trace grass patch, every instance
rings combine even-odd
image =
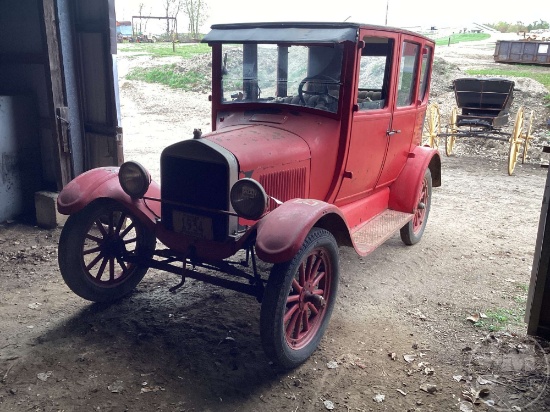
[[[486,317],[479,320],[478,322],[474,323],[474,326],[480,328],[493,332],[507,329],[511,326],[522,326],[524,322],[525,309],[509,309],[499,308],[494,310],[488,311],[485,313]]]
[[[176,43],[174,52],[172,43],[168,42],[160,42],[156,43],[121,43],[117,45],[119,51],[123,53],[126,52],[135,53],[143,55],[150,55],[154,57],[166,57],[179,56],[185,59],[193,58],[196,54],[207,54],[211,53],[211,49],[208,44],[198,43]]]
[[[525,324],[524,319],[527,300],[527,295],[529,288],[528,284],[519,283],[516,285],[518,294],[512,297],[512,300],[516,303],[515,307],[511,309],[499,308],[493,310],[489,310],[484,313],[485,317],[474,323],[474,326],[486,330],[493,332],[507,329],[511,326],[523,327]]]
[[[532,65],[523,65],[521,67],[513,68],[476,69],[469,69],[465,72],[471,75],[494,76],[507,76],[531,78],[543,84],[546,88],[550,90],[550,72],[548,68]]]
[[[462,33],[460,34],[452,34],[452,35],[436,39],[435,40],[436,45],[448,45],[450,40],[450,44],[454,44],[463,42],[478,41],[487,39],[491,37],[488,33]]]
[[[127,75],[127,79],[132,80],[139,80],[151,83],[159,83],[174,88],[189,91],[195,90],[203,86],[210,87],[210,81],[203,75],[197,72],[191,71],[182,72],[177,70],[177,64],[168,64],[170,65],[165,65],[148,68],[135,68]]]

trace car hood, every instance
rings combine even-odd
[[[311,153],[308,144],[300,137],[290,132],[271,126],[263,124],[259,125],[241,125],[228,127],[204,136],[206,138],[225,148],[235,155],[239,163],[240,171],[246,175],[260,168],[303,161],[311,158]]]

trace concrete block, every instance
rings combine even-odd
[[[68,216],[60,214],[57,210],[56,205],[58,193],[44,191],[35,192],[35,198],[36,220],[39,227],[51,229],[55,228],[58,226],[63,226]]]

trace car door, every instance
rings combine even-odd
[[[394,89],[395,97],[392,102],[394,106],[392,121],[387,133],[388,145],[384,164],[376,187],[387,186],[398,177],[408,158],[415,131],[415,126],[417,122],[417,107],[420,103],[417,98],[418,94],[418,79],[419,65],[422,46],[416,37],[401,33],[400,40],[396,83]]]
[[[346,162],[345,173],[337,199],[338,203],[347,203],[365,196],[375,188],[380,176],[386,154],[388,142],[387,132],[390,128],[392,123],[392,112],[394,105],[393,82],[396,58],[398,54],[398,42],[399,34],[384,31],[370,30],[362,30],[360,34],[363,44],[357,64],[356,70],[359,74],[354,89],[355,101],[352,119],[349,148]]]

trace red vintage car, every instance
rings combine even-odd
[[[161,188],[141,165],[130,160],[119,166],[93,169],[72,180],[58,196],[58,211],[70,215],[62,231],[59,246],[59,267],[64,280],[77,295],[92,301],[114,301],[132,292],[150,267],[168,271],[182,278],[171,290],[181,287],[188,277],[252,295],[261,303],[260,327],[262,344],[268,357],[284,368],[293,368],[307,360],[321,341],[336,301],[339,273],[339,246],[351,246],[363,257],[398,231],[406,245],[416,244],[423,235],[430,210],[432,187],[442,184],[439,152],[420,143],[428,97],[434,49],[434,41],[410,31],[355,23],[299,23],[215,24],[203,40],[212,47],[212,131],[204,134],[195,129],[194,137],[164,148],[161,157]],[[262,273],[257,267],[257,258],[273,265],[269,274]]]

